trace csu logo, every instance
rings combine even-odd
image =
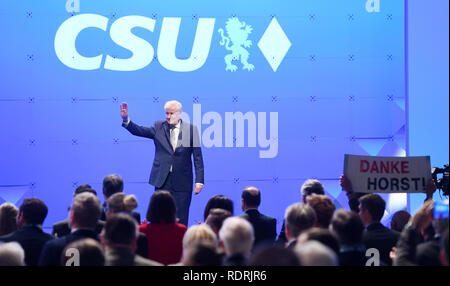
[[[190,57],[186,59],[178,59],[175,54],[181,20],[177,17],[164,17],[156,51],[159,63],[168,70],[178,72],[190,72],[201,68],[205,63],[209,54],[215,23],[215,18],[199,18]],[[141,69],[149,65],[154,57],[155,51],[151,44],[131,32],[132,28],[139,27],[154,32],[156,20],[142,16],[125,16],[114,21],[110,28],[110,37],[115,44],[129,50],[133,55],[129,58],[123,59],[106,55],[103,68],[107,70],[120,71],[133,71]],[[56,32],[54,44],[55,52],[59,60],[65,65],[73,69],[82,70],[93,70],[100,69],[104,55],[102,54],[92,57],[87,57],[78,53],[75,44],[78,35],[87,28],[97,28],[106,32],[109,18],[95,14],[81,14],[70,18],[63,22]],[[247,50],[253,43],[248,38],[252,31],[252,27],[244,22],[240,22],[238,18],[234,17],[228,20],[225,27],[226,37],[222,28],[217,31],[221,37],[220,45],[232,52],[224,57],[226,71],[237,71],[237,66],[231,63],[240,60],[243,70],[251,71],[256,67],[248,62],[250,54]],[[275,18],[273,18],[258,43],[259,48],[275,73],[285,56],[291,45],[289,40]]]

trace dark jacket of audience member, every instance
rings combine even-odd
[[[85,238],[83,239],[77,240],[67,245],[64,249],[61,256],[61,266],[105,266],[105,258],[102,246],[97,240],[90,238]],[[77,250],[76,254],[71,252],[73,250]]]
[[[60,265],[62,252],[66,246],[72,242],[85,238],[92,238],[99,241],[98,234],[94,231],[101,211],[101,206],[100,202],[95,195],[85,192],[75,196],[69,213],[69,224],[72,230],[73,231],[69,234],[60,238],[54,239],[49,241],[45,244],[40,257],[39,265],[44,266],[56,266]]]
[[[253,227],[255,239],[254,246],[256,246],[261,243],[273,244],[277,235],[276,230],[276,219],[272,217],[263,214],[259,212],[258,208],[261,202],[261,194],[259,190],[254,187],[248,187],[243,191],[242,196],[242,207],[245,213],[240,216],[250,222]]]
[[[0,241],[7,242],[15,241],[19,243],[25,252],[25,264],[28,266],[36,266],[38,263],[40,254],[45,243],[54,238],[50,235],[43,232],[42,225],[48,213],[48,208],[41,200],[34,198],[30,198],[24,200],[19,210],[18,220],[18,230],[5,236],[0,237]]]
[[[374,248],[378,250],[380,254],[381,265],[393,265],[389,255],[389,254],[393,247],[396,246],[400,233],[389,229],[382,225],[380,222],[383,216],[385,209],[385,200],[376,194],[368,194],[363,196],[359,199],[360,203],[360,216],[366,227],[363,233],[363,242],[366,248],[367,249]]]

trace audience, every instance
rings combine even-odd
[[[367,194],[359,198],[360,205],[359,206],[359,215],[365,227],[363,234],[363,242],[366,248],[367,249],[374,248],[378,250],[380,254],[381,265],[391,265],[392,263],[389,254],[391,250],[396,244],[399,238],[400,234],[383,226],[380,222],[384,214],[386,204],[383,198],[376,194]]]
[[[355,212],[342,209],[338,209],[334,214],[331,223],[331,229],[337,235],[340,246],[338,254],[339,264],[342,266],[365,266],[366,262],[366,257],[365,255],[366,249],[362,241],[364,226],[359,216]]]
[[[298,257],[294,252],[294,251],[290,249],[284,248],[278,245],[272,246],[267,246],[257,249],[251,257],[248,265],[253,266],[301,266],[300,261]]]
[[[296,241],[298,236],[304,231],[314,226],[316,220],[316,216],[314,210],[310,206],[303,204],[297,203],[288,207],[285,213],[285,233],[287,241],[286,247],[292,249],[295,247]]]
[[[231,212],[228,211],[223,209],[218,208],[214,208],[209,211],[209,214],[205,222],[206,224],[210,226],[213,231],[216,235],[218,238],[219,231],[222,226],[224,220],[227,218],[232,216]]]
[[[206,224],[201,224],[199,225],[195,225],[189,228],[184,235],[182,243],[183,247],[183,253],[181,262],[173,265],[179,265],[190,266],[184,263],[192,264],[195,263],[200,263],[200,261],[195,262],[195,255],[200,255],[196,253],[193,257],[193,252],[199,251],[206,254],[210,253],[214,258],[214,253],[218,253],[216,248],[213,252],[209,253],[210,248],[208,245],[214,245],[217,249],[217,236],[210,227]],[[203,263],[207,263],[204,260]],[[201,244],[201,246],[198,245]]]
[[[99,220],[106,221],[106,214],[107,200],[113,195],[117,193],[122,193],[124,188],[124,183],[122,178],[117,175],[114,174],[106,176],[103,180],[103,184],[102,191],[104,196],[104,200],[102,212]],[[137,206],[137,202],[134,196],[132,197],[128,197],[126,203],[129,210],[128,212],[134,217],[138,224],[142,223],[141,222],[140,214],[133,211]]]
[[[207,203],[204,210],[204,220],[205,222],[207,218],[211,209],[217,208],[226,210],[229,211],[233,216],[234,212],[233,201],[226,197],[222,195],[216,195],[212,197],[211,197]]]
[[[325,191],[323,186],[320,181],[319,181],[315,179],[307,179],[303,184],[301,188],[302,201],[303,205],[307,203],[307,197],[308,197],[314,194],[319,195],[324,195]],[[285,221],[284,221],[282,226],[281,231],[277,240],[277,243],[283,245],[287,243],[287,238],[285,232]]]
[[[103,190],[105,200],[103,213],[106,223],[98,219],[102,213],[102,206],[91,186],[82,184],[74,192],[68,219],[53,225],[53,233],[57,238],[43,232],[42,225],[48,213],[46,204],[35,198],[25,199],[19,209],[9,203],[0,204],[0,266],[153,266],[173,265],[194,266],[364,266],[368,260],[365,250],[374,249],[379,250],[380,265],[394,265],[445,266],[449,264],[448,243],[449,218],[433,218],[434,203],[432,197],[436,187],[431,179],[426,188],[426,199],[424,204],[412,217],[407,211],[398,211],[391,217],[390,230],[380,223],[385,211],[386,203],[380,195],[354,192],[349,180],[342,174],[340,181],[343,190],[347,192],[351,211],[339,209],[325,193],[323,186],[318,180],[307,180],[302,187],[302,203],[291,204],[285,211],[283,225],[278,241],[285,244],[273,245],[276,235],[276,219],[260,213],[258,209],[261,203],[261,193],[257,187],[248,187],[243,190],[241,198],[242,215],[233,218],[233,201],[222,195],[214,195],[208,202],[204,210],[205,223],[190,227],[177,223],[175,201],[168,191],[157,191],[151,197],[145,222],[138,226],[140,219],[139,214],[133,211],[138,207],[136,196],[123,194],[123,179],[116,175],[104,177]]]
[[[329,225],[330,225],[331,219],[336,208],[334,204],[330,198],[324,195],[313,194],[306,197],[307,206],[308,205],[314,209],[316,215],[316,219],[315,226],[318,227],[328,229]]]
[[[101,241],[105,248],[105,266],[162,266],[162,264],[145,258],[135,253],[137,247],[138,227],[136,222],[130,215],[122,213],[117,214],[108,215],[106,223],[101,235]]]
[[[147,222],[146,222],[139,226],[139,231],[145,234],[148,240],[148,259],[150,259],[166,265],[177,263],[181,260],[182,254],[182,243],[183,237],[187,229],[185,225],[176,222],[176,211],[175,202],[171,194],[167,191],[157,191],[152,195],[147,213]]]
[[[25,254],[25,264],[28,266],[37,266],[41,252],[44,245],[47,241],[53,239],[51,235],[44,233],[42,229],[42,225],[48,213],[48,209],[44,202],[36,198],[29,198],[24,200],[19,209],[19,213],[17,219],[18,230],[5,236],[0,236],[0,241],[7,242],[15,241],[19,243],[23,249]]]
[[[404,227],[408,222],[411,217],[411,215],[407,212],[403,210],[399,211],[398,211],[392,216],[390,226],[391,230],[394,230],[401,233]]]
[[[44,246],[39,261],[39,265],[44,266],[59,266],[61,261],[61,256],[65,247],[72,242],[85,238],[91,238],[99,240],[98,235],[95,231],[101,211],[101,205],[99,199],[93,194],[88,192],[84,192],[75,196],[69,213],[69,225],[72,231],[71,233],[60,238],[49,240]]]
[[[340,247],[339,242],[337,237],[334,233],[327,229],[315,227],[314,227],[305,231],[301,234],[300,235],[297,240],[297,244],[301,244],[306,242],[309,241],[317,241],[328,247],[334,251],[337,256],[339,253]]]
[[[17,242],[9,242],[7,243],[0,243],[0,267],[3,266],[25,266],[25,261],[24,263],[25,255],[24,251],[22,248]]]
[[[135,199],[133,195],[126,195],[120,192],[121,193],[116,193],[108,198],[107,202],[107,209],[105,214],[106,218],[114,214],[120,213],[124,213],[136,220],[136,219],[130,212],[133,208],[127,207],[126,204],[127,199],[131,197]],[[137,254],[145,258],[149,257],[148,256],[148,241],[146,235],[142,233],[138,232],[136,254]]]
[[[7,202],[0,205],[0,236],[2,236],[13,232],[17,230],[17,226],[16,219],[17,216],[19,211],[16,206],[10,203]]]
[[[261,202],[261,192],[255,187],[246,187],[242,193],[241,200],[242,209],[245,213],[240,216],[250,222],[254,230],[255,241],[254,242],[254,246],[257,246],[261,243],[273,244],[277,235],[276,230],[276,219],[272,217],[263,214],[259,212],[258,208]]]
[[[294,250],[299,257],[302,266],[338,266],[338,260],[336,255],[333,250],[319,242],[314,240],[310,241],[296,245]]]
[[[69,224],[68,219],[65,219],[65,220],[58,222],[53,225],[52,235],[56,237],[61,237],[70,233],[71,231]],[[73,194],[73,197],[84,192],[92,193],[93,195],[97,196],[97,192],[89,185],[88,184],[84,184],[77,187]],[[100,220],[99,219],[96,226],[95,231],[98,235],[100,233],[104,225],[104,221]]]
[[[223,262],[223,266],[243,266],[247,265],[248,260],[254,241],[254,235],[253,228],[250,223],[246,220],[242,218],[238,217],[228,217],[224,222],[219,232],[219,239],[221,247],[223,248],[226,256]]]
[[[62,253],[61,260],[61,266],[105,266],[105,258],[102,246],[98,241],[91,238],[85,238],[73,242],[66,246]]]
[[[403,230],[397,245],[394,257],[394,265],[399,266],[410,266],[414,265],[427,266],[436,266],[443,265],[442,257],[441,253],[447,251],[448,255],[448,240],[445,246],[445,236],[449,228],[449,223],[448,218],[440,219],[442,218],[434,219],[433,217],[434,203],[432,200],[427,200],[418,211],[417,211]],[[427,241],[423,242],[423,235],[429,225],[432,225],[436,233],[436,236]],[[442,249],[443,243],[444,245],[444,249]]]

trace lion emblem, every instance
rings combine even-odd
[[[231,62],[236,61],[240,59],[244,70],[250,71],[254,70],[254,65],[248,63],[249,53],[245,48],[249,48],[252,44],[252,41],[247,39],[250,33],[251,35],[253,28],[249,25],[244,22],[240,22],[237,17],[234,17],[227,20],[225,29],[228,35],[229,36],[224,36],[224,31],[221,27],[218,31],[220,33],[221,37],[220,45],[223,46],[232,53],[225,56],[224,58],[226,65],[226,71],[230,70],[232,72],[236,71],[238,67]],[[230,42],[232,43],[230,47]]]

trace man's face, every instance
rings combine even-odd
[[[177,110],[175,106],[170,106],[165,110],[166,112],[166,121],[170,124],[172,125],[177,124],[181,117],[182,112]]]

